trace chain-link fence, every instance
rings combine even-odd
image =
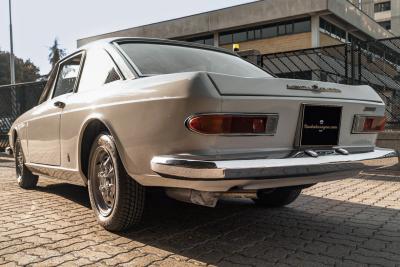
[[[8,85],[4,86],[0,86],[0,150],[1,150],[8,146],[8,132],[12,124],[17,117],[26,111],[37,105],[40,96],[47,81],[41,81],[39,82],[34,82],[17,84],[13,86]]]
[[[400,129],[400,38],[391,38],[382,40],[352,43],[280,53],[261,55],[259,61],[262,67],[279,77],[333,82],[354,85],[367,84],[373,87],[386,103],[387,123],[387,129]]]

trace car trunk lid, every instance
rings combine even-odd
[[[342,99],[348,100],[369,101],[369,102],[382,103],[382,101],[378,94],[370,87],[366,85],[354,86],[325,82],[302,80],[274,78],[247,78],[213,73],[209,73],[208,75],[221,95],[230,96],[263,96],[284,97],[319,98]]]

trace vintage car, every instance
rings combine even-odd
[[[145,189],[162,188],[171,198],[213,207],[220,198],[229,196],[250,198],[258,205],[266,207],[279,207],[293,202],[303,189],[319,182],[351,177],[370,167],[369,160],[392,156],[394,151],[375,147],[376,136],[385,126],[385,104],[370,86],[349,86],[340,84],[276,78],[230,51],[204,45],[167,40],[136,38],[115,38],[93,42],[60,61],[51,73],[38,105],[18,118],[10,130],[10,143],[15,155],[18,184],[23,188],[34,188],[40,175],[81,181],[88,186],[91,205],[99,223],[105,228],[112,231],[124,230],[140,222],[145,202]]]

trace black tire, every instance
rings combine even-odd
[[[38,176],[33,174],[25,165],[25,157],[22,148],[20,139],[17,137],[15,142],[14,149],[16,172],[17,182],[20,187],[24,189],[31,189],[35,188],[38,182]]]
[[[275,208],[285,206],[293,202],[297,199],[300,194],[302,190],[301,188],[291,187],[287,187],[283,188],[278,188],[271,191],[270,189],[264,190],[259,190],[257,193],[257,199],[253,199],[256,205],[263,206],[261,207]]]
[[[141,220],[145,203],[145,188],[136,182],[127,174],[118,154],[113,137],[108,132],[102,132],[95,140],[92,146],[89,159],[88,170],[88,188],[91,206],[96,216],[98,223],[107,230],[116,232],[126,230],[138,224]],[[101,162],[103,156],[106,158]]]

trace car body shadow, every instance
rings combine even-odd
[[[59,183],[55,184],[51,184],[44,186],[39,186],[35,189],[38,191],[56,195],[64,198],[74,202],[80,205],[90,209],[90,203],[87,188],[83,186],[75,184],[69,183]]]

